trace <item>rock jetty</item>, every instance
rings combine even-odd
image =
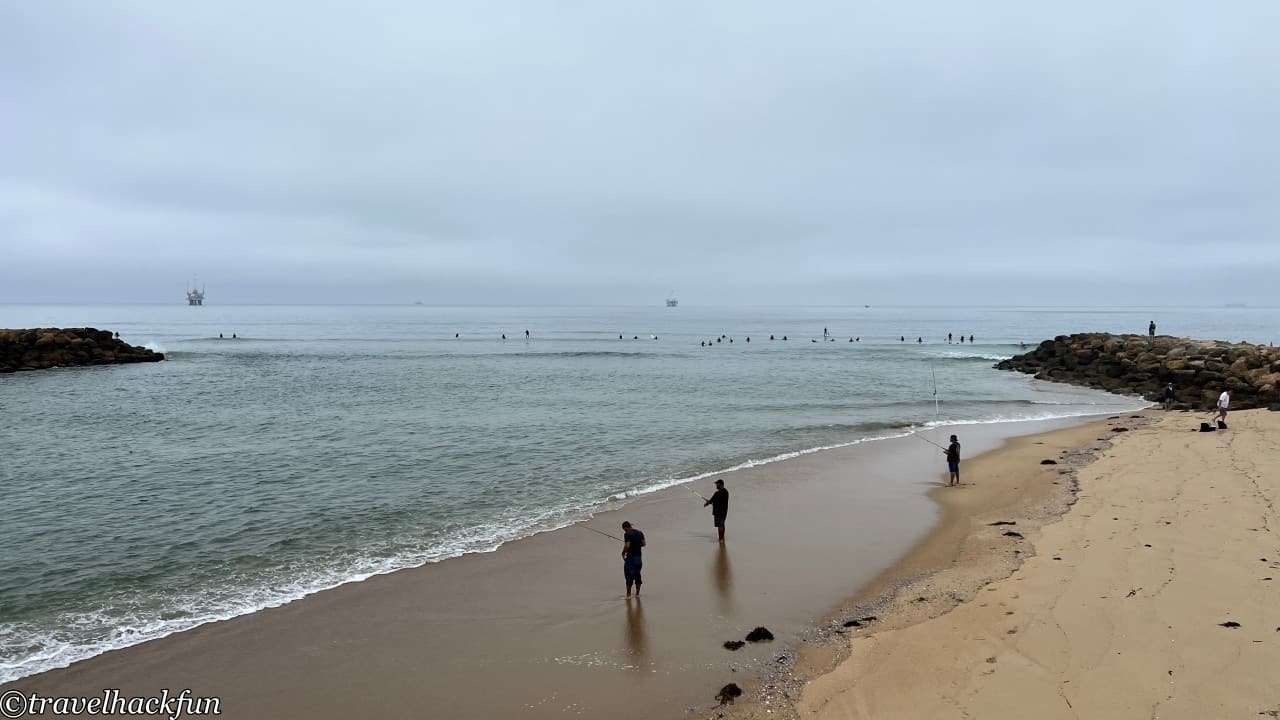
[[[1102,333],[1085,333],[1060,336],[1044,341],[1034,350],[997,363],[996,368],[1034,374],[1036,378],[1087,386],[1123,394],[1138,394],[1153,402],[1160,402],[1166,384],[1174,384],[1176,409],[1211,409],[1224,388],[1232,392],[1232,409],[1267,408],[1280,411],[1280,348],[1241,343],[1197,340],[1167,336],[1117,335]]]
[[[130,345],[115,337],[112,332],[93,328],[37,328],[33,329],[0,329],[0,373],[73,366],[162,361],[165,355],[146,348]]]

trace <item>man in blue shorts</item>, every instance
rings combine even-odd
[[[629,521],[624,521],[622,525],[624,545],[622,551],[622,557],[624,561],[624,576],[626,583],[626,597],[631,598],[633,584],[635,591],[635,596],[639,598],[642,581],[641,577],[642,563],[642,550],[645,544],[645,536],[640,530],[633,528]]]
[[[946,457],[950,476],[949,481],[949,485],[956,485],[960,484],[959,470],[960,460],[960,444],[956,435],[950,435],[950,445],[944,450]]]

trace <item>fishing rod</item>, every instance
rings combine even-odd
[[[919,433],[911,433],[912,436],[922,440],[927,443],[943,450],[948,449],[924,437]]]
[[[595,529],[585,524],[581,524],[576,526],[609,538],[620,541],[625,542],[622,538],[619,538],[615,536]]]
[[[691,486],[689,489],[691,493],[692,493],[696,496],[705,501],[708,501],[708,498],[695,491]]]

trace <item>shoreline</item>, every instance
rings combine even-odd
[[[132,671],[125,672],[119,665],[132,666],[139,660],[144,666],[155,660],[158,653],[157,648],[162,646],[164,655],[186,656],[192,652],[192,646],[202,650],[209,641],[232,632],[229,628],[235,628],[234,634],[252,626],[264,626],[272,631],[290,635],[288,617],[298,615],[301,611],[330,613],[337,612],[341,616],[349,616],[347,611],[354,607],[371,603],[376,608],[383,603],[376,596],[391,587],[394,594],[408,585],[422,586],[422,577],[432,574],[422,571],[447,566],[452,568],[475,567],[485,557],[508,556],[515,552],[528,560],[526,549],[535,545],[543,550],[552,537],[583,546],[582,538],[572,538],[571,527],[542,532],[527,538],[503,545],[497,552],[464,556],[447,561],[373,577],[361,582],[341,585],[333,589],[313,594],[301,600],[227,620],[210,623],[157,640],[152,640],[120,650],[111,651],[73,664],[68,668],[35,674],[9,684],[13,686],[36,685],[47,687],[76,687],[87,678],[106,678],[137,677],[137,673]],[[898,474],[903,468],[895,464],[894,449],[877,448],[867,452],[868,447],[908,442],[904,436],[885,438],[885,442],[868,442],[864,440],[849,447],[812,453],[741,470],[728,476],[736,483],[740,474],[741,479],[759,483],[762,492],[778,492],[777,486],[783,475],[803,473],[810,469],[824,472],[838,470],[855,458],[862,458],[858,462],[866,463],[869,457],[875,463],[886,463],[886,478]],[[825,581],[831,590],[825,588],[804,593],[810,598],[804,610],[797,611],[790,607],[786,608],[792,619],[781,624],[784,634],[797,637],[810,629],[815,618],[821,618],[834,600],[847,595],[872,577],[868,576],[861,581],[854,581],[837,573],[823,573],[836,576]],[[641,497],[625,504],[622,511],[631,514],[642,511],[635,505],[671,506],[672,499],[684,498],[682,502],[689,504],[682,487],[677,486]],[[778,652],[763,651],[750,658],[734,655],[729,660],[733,672],[748,676],[753,670],[773,662]],[[990,423],[985,427],[973,426],[964,430],[962,434],[981,437],[983,433],[994,431],[993,439],[986,443],[993,447],[1001,442],[999,437],[1011,429],[1026,430],[1020,422]],[[882,532],[908,539],[916,535],[905,547],[910,547],[922,536],[928,535],[934,519],[927,516],[918,531],[905,530],[887,525]],[[724,635],[733,631],[728,628],[757,622],[744,620],[726,623],[723,619],[715,620],[714,615],[722,610],[712,606],[710,621],[726,628]],[[929,468],[928,476],[934,477],[938,475],[933,449],[929,447],[925,467]],[[728,602],[733,605],[732,592],[721,587],[719,603]],[[832,491],[831,483],[825,480],[811,487],[823,492]],[[929,505],[933,502],[917,489],[908,489],[907,494],[919,497]],[[688,697],[699,702],[708,698],[713,690],[696,693]],[[891,553],[882,567],[873,568],[877,573],[894,563],[895,553]],[[780,550],[784,563],[793,556],[793,551],[783,546]],[[505,640],[491,649],[497,652],[509,650]],[[805,580],[796,579],[795,586],[804,586],[813,580],[804,574]],[[873,492],[864,498],[853,491],[858,501],[874,501]],[[612,515],[620,513],[617,509],[594,514],[599,521],[601,515]],[[1079,421],[1079,417],[1055,421],[1061,425]],[[898,446],[916,453],[915,443]],[[778,603],[771,604],[766,602],[763,607],[774,607],[776,612],[782,610]],[[697,661],[685,660],[694,663],[704,674],[709,671]],[[785,502],[785,492],[773,497],[778,502]],[[600,612],[600,607],[592,606],[586,609],[590,612]],[[1054,424],[1041,421],[1028,421],[1042,426]],[[725,662],[721,657],[709,661],[717,663]],[[704,541],[699,537],[694,537],[695,545]],[[800,493],[803,486],[796,486],[795,491]],[[736,547],[731,533],[731,548]],[[837,587],[849,588],[843,591],[835,591]],[[537,557],[543,557],[540,551],[533,554]],[[195,671],[201,664],[197,664],[190,669]],[[776,628],[780,624],[766,622]],[[447,573],[454,576],[460,570]],[[824,592],[827,600],[819,598]],[[838,522],[839,518],[833,517],[832,522]],[[977,441],[977,447],[982,447],[981,441]],[[834,525],[830,528],[834,531],[839,527]],[[589,548],[594,553],[596,548]]]
[[[473,555],[498,552],[508,545],[545,533],[558,532],[589,521],[601,514],[622,511],[629,504],[647,497],[704,480],[790,461],[805,456],[885,441],[905,438],[939,428],[974,426],[1015,426],[1022,423],[1079,422],[1102,413],[1084,413],[1013,419],[961,420],[933,421],[896,428],[884,428],[879,431],[892,434],[870,435],[847,441],[784,452],[761,458],[751,458],[724,468],[667,480],[658,480],[631,488],[595,502],[588,508],[554,511],[573,513],[573,520],[556,520],[552,525],[535,525],[505,533],[496,531],[491,541],[456,550],[444,550],[441,555],[422,560],[414,559],[393,563],[384,568],[362,570],[340,579],[318,583],[264,602],[250,609],[237,609],[209,615],[189,624],[184,623],[175,627],[141,631],[141,640],[136,637],[125,644],[114,644],[91,653],[77,654],[68,662],[61,661],[0,683],[15,683],[107,654],[192,631],[210,625],[229,621],[287,605],[307,598],[379,577],[461,559]]]

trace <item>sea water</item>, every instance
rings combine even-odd
[[[992,364],[1054,334],[1088,330],[1142,332],[1153,318],[1166,333],[1266,342],[1276,340],[1276,310],[895,308],[522,308],[402,306],[74,306],[0,305],[0,327],[89,326],[118,331],[124,340],[165,352],[164,363],[65,369],[0,375],[0,497],[0,683],[215,620],[278,605],[328,587],[465,553],[491,551],[509,540],[574,521],[638,495],[722,471],[845,444],[961,422],[1013,421],[1127,411],[1143,402],[993,370]],[[976,339],[947,344],[947,332]]]

